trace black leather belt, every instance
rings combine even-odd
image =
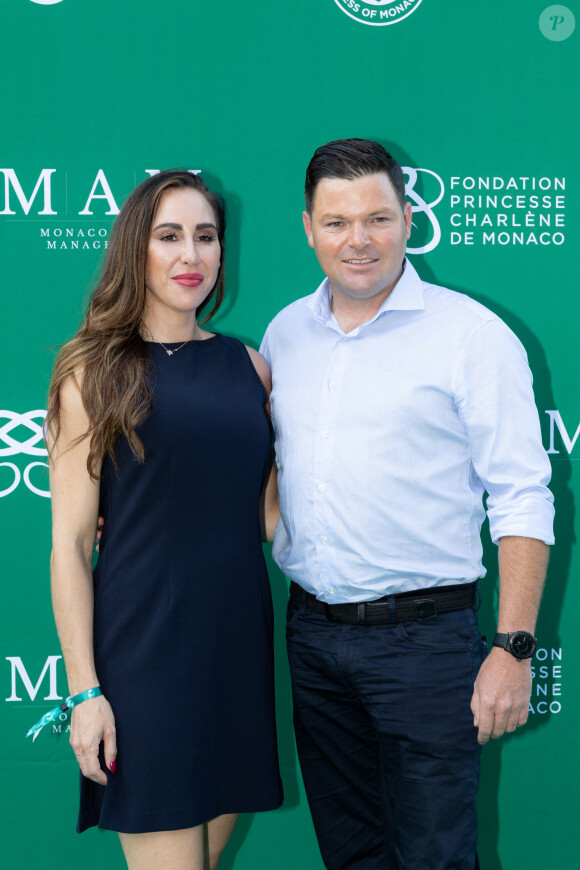
[[[312,594],[307,592],[296,583],[290,582],[290,597],[301,602],[310,610],[326,615],[329,620],[341,623],[374,625],[428,619],[440,613],[474,606],[476,598],[476,583],[470,583],[436,587],[390,595],[369,602],[338,604],[329,604],[319,600]]]

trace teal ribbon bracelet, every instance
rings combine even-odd
[[[89,699],[102,695],[101,687],[97,687],[84,691],[74,696],[68,698],[60,705],[47,712],[35,725],[30,728],[26,735],[28,737],[34,733],[33,743],[44,726],[52,722],[64,713],[68,713],[68,710]]]

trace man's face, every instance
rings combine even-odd
[[[316,187],[311,214],[303,213],[304,226],[310,246],[314,248],[321,267],[329,279],[335,297],[342,296],[352,300],[367,300],[380,297],[381,303],[390,293],[401,276],[406,245],[411,229],[411,205],[406,203],[404,213],[387,173],[378,173],[351,180],[323,177]]]

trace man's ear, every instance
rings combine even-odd
[[[404,213],[404,217],[407,229],[407,239],[409,239],[411,234],[412,222],[412,207],[411,203],[407,201],[405,204]]]
[[[311,221],[310,216],[305,209],[302,214],[304,229],[305,230],[310,247],[314,248],[313,236],[312,229],[312,225]]]

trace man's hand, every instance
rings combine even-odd
[[[116,733],[114,715],[108,702],[102,695],[83,702],[72,709],[70,742],[82,772],[85,776],[102,785],[107,785],[106,773],[101,768],[99,757],[100,743],[104,743],[104,754],[106,767],[114,773],[116,766]]]
[[[518,661],[507,651],[493,647],[488,656],[482,665],[475,683],[471,706],[474,717],[474,724],[478,729],[478,742],[483,745],[491,739],[500,738],[506,732],[512,732],[527,721],[532,682],[531,660]]]
[[[97,552],[99,552],[100,542],[105,522],[104,518],[99,515],[97,523],[96,540],[95,538],[96,548]]]

